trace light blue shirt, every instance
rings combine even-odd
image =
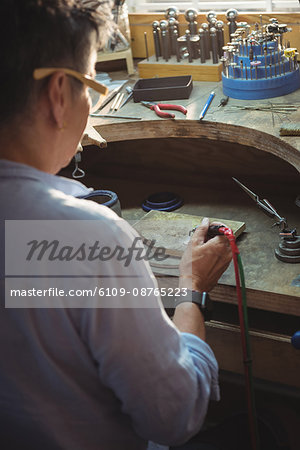
[[[16,442],[15,448],[29,449],[102,450],[145,450],[149,440],[166,445],[179,445],[196,433],[202,426],[210,399],[219,399],[218,366],[212,351],[206,343],[194,335],[179,332],[164,312],[160,298],[153,295],[147,298],[149,308],[45,309],[4,309],[4,290],[2,285],[1,294],[0,333],[0,407],[1,441],[4,449],[6,442]],[[0,160],[0,213],[1,249],[4,249],[4,220],[102,220],[101,235],[107,245],[129,246],[137,234],[129,225],[107,208],[90,201],[74,199],[73,195],[82,195],[90,191],[80,183],[45,173],[21,164]],[[147,261],[134,261],[127,267],[122,266],[123,275],[114,282],[116,287],[128,287],[132,282],[128,276],[139,274],[134,282],[136,287],[158,287]],[[1,279],[5,268],[1,260]],[[110,269],[114,271],[114,260]]]

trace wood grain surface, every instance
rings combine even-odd
[[[168,61],[164,61],[161,59],[158,63],[153,55],[148,58],[138,62],[138,70],[140,78],[148,78],[159,77],[176,76],[191,75],[194,81],[221,81],[222,77],[222,63],[213,64],[211,60],[205,62],[207,63],[200,64],[198,60],[188,63],[184,61],[177,63],[175,56],[171,56]]]

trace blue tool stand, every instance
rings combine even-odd
[[[249,100],[276,97],[288,94],[300,88],[300,80],[299,67],[298,63],[283,56],[283,52],[276,47],[273,42],[267,44],[268,53],[265,57],[262,45],[252,45],[254,62],[258,61],[261,63],[257,67],[251,66],[249,56],[250,45],[240,45],[239,54],[234,54],[232,62],[237,64],[236,67],[228,66],[222,74],[223,90],[224,94],[232,98]],[[241,61],[243,61],[243,69],[241,69]]]

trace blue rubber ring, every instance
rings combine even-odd
[[[176,194],[168,192],[162,192],[158,193],[152,194],[143,202],[142,207],[144,211],[148,212],[152,210],[164,211],[169,212],[174,210],[180,207],[183,203],[183,199]]]
[[[118,199],[118,197],[116,193],[112,191],[106,190],[95,190],[85,195],[79,196],[76,198],[83,199],[92,199],[92,197],[99,196],[104,196],[109,197],[109,200],[101,204],[108,207],[112,207],[113,206],[117,203]]]

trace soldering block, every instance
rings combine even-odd
[[[159,247],[164,248],[167,255],[177,257],[181,257],[186,247],[189,240],[189,232],[197,226],[201,224],[203,216],[198,216],[180,213],[156,211],[153,210],[149,212],[141,219],[133,225],[136,231],[141,235],[146,245],[150,242],[155,242],[155,248]],[[233,232],[236,238],[245,230],[245,223],[221,218],[210,218],[210,222],[217,221],[225,224],[232,229]]]
[[[138,69],[140,78],[164,77],[171,76],[191,75],[194,81],[221,81],[222,77],[222,63],[213,64],[212,60],[208,60],[204,63],[200,63],[199,58],[190,63],[185,59],[177,63],[177,59],[174,55],[166,62],[161,56],[157,62],[154,55],[148,58],[149,60],[145,59],[138,64]]]

